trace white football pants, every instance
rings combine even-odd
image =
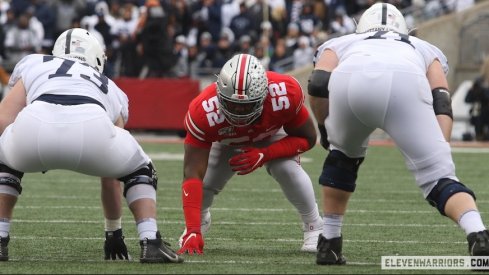
[[[289,202],[296,208],[304,223],[311,223],[320,217],[313,187],[309,176],[303,169],[299,161],[299,156],[294,157],[278,159],[270,161],[265,164],[268,173],[279,183],[281,188]],[[236,173],[232,171],[228,161],[231,157],[239,153],[239,149],[234,146],[228,146],[220,143],[214,142],[212,146],[209,158],[208,165],[204,179],[204,195],[202,209],[203,213],[209,210],[212,205],[214,196],[221,192],[226,184],[232,177]],[[252,146],[263,147],[268,145],[272,142],[285,137],[285,133],[282,128],[279,132],[268,141],[264,142],[258,142]]]
[[[391,64],[384,67],[372,57],[366,56],[339,65],[333,72],[329,84],[330,97],[329,114],[325,122],[331,145],[331,149],[339,150],[352,158],[365,157],[370,134],[377,128],[384,130],[396,143],[405,159],[406,165],[415,177],[417,185],[421,188],[425,198],[440,178],[450,178],[458,181],[455,175],[455,167],[452,159],[450,145],[445,139],[435,116],[432,104],[433,100],[430,87],[425,75],[419,72],[413,64],[400,65]]]
[[[56,169],[64,169],[94,176],[118,178],[129,174],[148,164],[151,160],[144,152],[138,143],[128,131],[115,126],[110,120],[103,109],[94,104],[85,104],[69,106],[65,106],[36,101],[22,110],[12,124],[8,126],[0,138],[0,162],[16,170],[23,172],[38,172]]]

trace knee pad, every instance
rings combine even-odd
[[[19,194],[21,194],[22,190],[21,184],[21,180],[24,174],[25,173],[12,169],[5,165],[0,163],[0,185],[4,185],[9,186],[15,189],[18,193]]]
[[[152,186],[145,184],[136,184],[138,185],[134,185],[129,189],[128,189],[125,196],[126,198],[127,204],[129,205],[135,201],[141,199],[150,199],[156,202],[156,191]]]
[[[332,150],[328,155],[323,165],[323,170],[321,175],[319,179],[319,184],[326,186],[343,190],[349,192],[354,192],[356,186],[356,182],[358,170],[364,158],[351,158],[347,156],[343,153],[337,150]]]
[[[443,178],[438,181],[436,185],[429,194],[426,199],[431,206],[436,207],[440,214],[446,216],[444,209],[447,202],[449,198],[455,194],[460,192],[464,192],[470,194],[475,200],[476,198],[474,192],[461,183],[457,181],[447,178]]]
[[[128,189],[136,185],[140,184],[144,184],[151,185],[156,191],[157,187],[157,182],[158,180],[156,172],[151,162],[149,164],[126,176],[119,178],[118,180],[124,182],[124,190],[123,194],[125,198],[128,190]]]

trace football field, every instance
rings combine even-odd
[[[241,274],[331,274],[454,273],[472,273],[467,270],[381,270],[381,256],[468,256],[465,233],[455,223],[442,216],[423,199],[398,150],[390,146],[371,146],[359,173],[357,188],[350,201],[343,228],[343,252],[347,259],[347,266],[319,266],[315,264],[315,254],[299,252],[303,236],[299,216],[285,198],[279,186],[262,168],[247,176],[235,176],[215,199],[212,211],[212,227],[205,237],[205,255],[186,256],[184,264],[140,264],[138,260],[140,249],[135,225],[130,212],[124,203],[123,227],[129,252],[135,258],[129,262],[108,262],[103,260],[104,222],[100,198],[99,179],[65,171],[50,171],[46,173],[26,174],[23,181],[23,190],[14,213],[9,250],[10,262],[0,262],[1,273],[6,274]],[[181,197],[183,146],[179,143],[146,143],[142,146],[151,156],[158,172],[158,226],[164,238],[177,250],[177,241],[184,227]],[[458,175],[462,182],[475,191],[482,216],[487,224],[489,207],[488,168],[489,150],[485,148],[457,148],[453,152]],[[302,165],[310,176],[320,205],[320,187],[317,183],[325,155],[321,147],[317,146],[302,155]]]

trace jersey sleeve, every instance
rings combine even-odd
[[[294,78],[290,76],[290,87],[288,88],[289,92],[289,97],[291,101],[294,113],[291,120],[284,125],[287,128],[293,128],[301,126],[309,117],[309,113],[305,105],[305,95],[301,86],[299,82]]]
[[[115,87],[116,93],[120,107],[120,114],[123,119],[125,125],[126,124],[127,124],[129,116],[129,101],[127,96],[118,86],[114,85]]]
[[[185,117],[184,123],[184,127],[187,133],[184,142],[186,144],[191,144],[198,147],[205,148],[210,148],[212,144],[212,142],[207,141],[206,138],[204,129],[201,129],[198,124],[198,120],[195,120],[192,116],[192,112],[188,111]]]
[[[333,51],[339,56],[341,56],[349,45],[351,45],[353,42],[358,41],[364,39],[365,35],[365,34],[350,34],[342,36],[333,38],[326,41],[318,47],[313,59],[313,64],[315,65],[319,58],[325,50],[329,49]]]
[[[437,47],[428,42],[415,37],[411,37],[409,38],[413,40],[415,46],[418,51],[422,56],[426,65],[426,69],[432,64],[434,60],[438,60],[441,64],[445,75],[447,75],[449,71],[449,67],[447,58],[441,50]]]
[[[22,79],[22,75],[27,67],[28,68],[29,68],[29,64],[35,55],[28,55],[24,57],[15,65],[14,69],[11,74],[8,84],[9,88],[12,88],[19,79]]]
[[[212,131],[207,120],[206,112],[203,107],[202,102],[206,100],[208,94],[212,93],[212,90],[215,89],[215,85],[210,85],[201,92],[200,95],[193,99],[189,106],[187,113],[184,120],[184,127],[187,133],[184,142],[186,144],[191,144],[198,147],[205,148],[210,148],[213,142],[212,137]]]

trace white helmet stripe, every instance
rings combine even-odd
[[[247,78],[250,61],[251,57],[249,56],[251,55],[241,54],[238,59],[236,78],[235,81],[236,81],[235,86],[236,87],[235,91],[238,96],[244,96],[245,94],[245,90],[247,86]]]

